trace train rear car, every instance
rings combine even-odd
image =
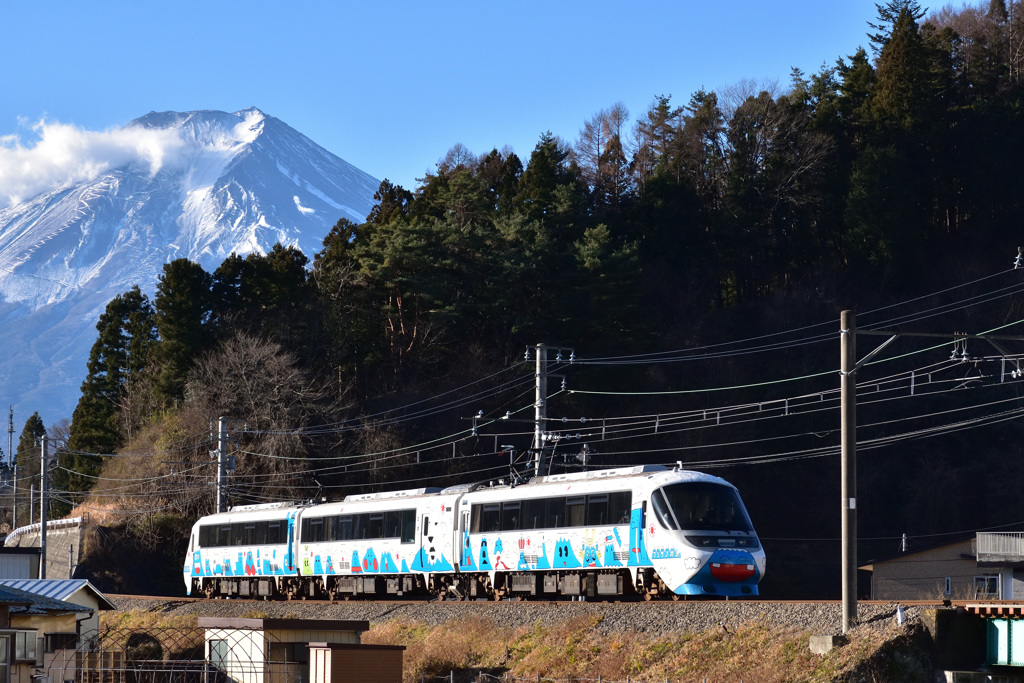
[[[294,547],[297,521],[302,508],[292,503],[272,503],[268,504],[234,507],[229,512],[203,516],[192,528],[186,560],[183,569],[187,594],[211,597],[275,597],[293,591],[296,566]]]

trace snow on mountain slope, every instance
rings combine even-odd
[[[212,272],[229,254],[265,253],[276,243],[298,246],[311,260],[330,228],[342,217],[361,223],[370,211],[379,181],[330,153],[279,120],[252,108],[233,113],[210,111],[149,113],[124,127],[174,132],[174,144],[163,150],[149,150],[153,155],[0,209],[0,347],[8,351],[0,360],[0,403],[13,403],[25,417],[38,410],[46,423],[72,415],[86,371],[87,354],[96,337],[95,323],[111,298],[137,284],[151,296],[164,263],[185,256]]]

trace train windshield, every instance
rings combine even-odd
[[[753,531],[752,526],[735,489],[724,485],[702,482],[673,484],[657,490],[652,494],[652,506],[661,524],[668,529],[677,530]]]

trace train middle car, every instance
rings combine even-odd
[[[657,466],[634,467],[541,477],[520,486],[465,486],[349,496],[341,502],[312,505],[279,504],[243,507],[201,519],[193,528],[184,572],[187,591],[212,596],[343,598],[366,596],[431,595],[438,599],[587,597],[613,599],[629,596],[678,599],[683,596],[755,596],[765,568],[765,555],[736,488],[723,479],[700,473]]]

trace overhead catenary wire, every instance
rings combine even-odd
[[[374,453],[367,453],[345,456],[352,463],[357,463],[361,461],[376,460],[378,465],[381,459],[407,457],[417,450],[425,450],[433,448],[445,448],[453,444],[464,443],[470,438],[469,430],[463,430],[446,436],[422,442],[419,448],[413,446]],[[993,293],[977,295],[960,302],[932,308],[925,311],[929,315],[918,314],[918,318],[908,317],[913,314],[892,317],[887,320],[876,324],[877,326],[884,324],[903,324],[909,321],[921,319],[953,310],[958,306],[976,305],[1001,298],[1017,292],[1019,287],[1014,286],[995,290]],[[473,400],[477,400],[481,397],[491,396],[514,387],[523,386],[532,382],[532,377],[527,374],[522,377],[513,379],[492,390],[487,390],[476,393],[466,400],[455,400],[440,406],[423,408],[423,412],[408,412],[407,419],[416,419],[412,416],[421,414],[432,415],[438,411],[461,407]],[[358,423],[367,424],[365,416],[361,418],[352,418],[346,421],[333,423],[328,423],[311,427],[304,427],[291,430],[280,430],[264,432],[252,431],[251,436],[279,434],[286,434],[305,435],[327,433],[337,430],[357,428],[350,426]],[[191,435],[183,438],[178,442],[178,446],[195,447],[209,439],[205,436]],[[434,397],[430,397],[395,410],[400,411],[428,402],[459,390],[452,390]],[[819,396],[823,398],[827,395],[830,402],[834,394],[832,389],[806,394],[810,396]],[[898,358],[904,358],[914,354],[926,352],[949,344],[943,343],[926,349],[906,354]],[[511,371],[524,364],[520,363],[492,374],[489,378],[498,376],[505,372]],[[904,302],[875,310],[882,311],[904,305],[909,302]],[[252,457],[273,457],[273,454],[267,454],[252,452]],[[311,460],[305,456],[300,456],[296,461],[308,461],[317,462],[315,459]],[[834,333],[830,333],[821,337],[826,340],[834,339]],[[997,273],[974,282],[978,282],[1001,275],[1002,273]],[[831,374],[835,371],[826,371],[812,376],[825,376]],[[489,426],[497,422],[496,418],[488,422],[481,422],[481,426],[485,424]],[[789,378],[785,378],[771,384],[788,382],[793,380]],[[387,415],[392,414],[396,411],[382,411],[379,415]],[[399,419],[394,422],[383,421],[375,424],[395,424]],[[487,378],[464,385],[471,386],[475,385]],[[517,412],[529,409],[531,406],[527,405],[520,408]],[[813,325],[805,327],[797,330],[810,329],[817,327]],[[131,454],[123,457],[139,457],[141,454]],[[959,286],[942,291],[947,292],[964,286]],[[1015,321],[1002,327],[1004,327],[1018,323],[1022,321]],[[755,339],[770,337],[776,335],[764,335]],[[713,388],[710,390],[719,391],[724,390],[724,388]],[[766,418],[752,418],[748,421],[755,421],[755,419],[770,419]],[[649,452],[641,449],[633,453]],[[238,454],[246,454],[245,450],[239,450]],[[395,467],[410,466],[407,464],[400,464]],[[729,410],[728,406],[720,408],[724,411]],[[758,404],[760,410],[766,402]],[[152,452],[147,455],[157,455],[159,452]],[[739,389],[749,388],[748,384],[743,386]],[[203,463],[198,467],[205,467],[208,463]],[[750,406],[754,404],[748,403],[741,405]],[[932,294],[918,299],[925,299]],[[787,348],[793,343],[786,343]],[[780,334],[786,334],[793,331],[788,331]],[[183,476],[179,472],[176,476]],[[826,323],[821,323],[817,325],[825,325]],[[582,363],[578,359],[576,363]],[[557,426],[553,431],[557,432]],[[270,478],[274,475],[266,475]],[[141,481],[149,481],[148,478]],[[95,455],[105,455],[103,454],[91,454]],[[666,419],[663,415],[661,419]],[[607,418],[611,420],[616,418]],[[803,434],[798,436],[807,436]],[[835,323],[827,323],[833,325]],[[876,382],[872,384],[880,384]],[[323,470],[315,470],[319,472]]]

